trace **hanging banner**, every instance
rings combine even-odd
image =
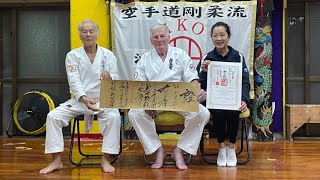
[[[257,133],[257,141],[268,142],[273,141],[273,137],[272,96],[272,81],[273,83],[272,74],[272,35],[272,10],[273,8],[272,1],[259,0],[259,10],[256,29],[255,46],[254,74],[254,84],[255,94],[253,102],[252,111],[252,117],[254,126],[253,130]]]
[[[255,24],[256,16],[256,0],[252,1],[204,2],[146,2],[135,2],[125,5],[112,2],[110,7],[112,40],[112,48],[118,60],[118,67],[120,78],[126,80],[132,80],[134,75],[136,65],[139,60],[141,55],[153,48],[150,42],[150,27],[158,23],[165,24],[170,28],[170,45],[184,49],[191,58],[196,66],[197,66],[202,56],[214,48],[211,37],[211,27],[217,22],[222,21],[228,24],[231,30],[231,35],[229,45],[241,52],[244,56],[252,78],[252,65],[254,49]]]
[[[185,111],[198,112],[198,100],[199,88],[191,83],[181,82],[166,82],[144,81],[111,80],[102,80],[100,95],[100,108],[108,108],[131,109],[161,110],[172,111]]]

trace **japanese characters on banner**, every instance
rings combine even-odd
[[[100,95],[100,108],[137,109],[158,110],[175,111],[185,111],[198,112],[198,99],[199,87],[191,83],[181,82],[166,82],[144,81],[111,80],[102,80]]]
[[[139,60],[141,55],[153,48],[150,42],[150,27],[157,23],[166,24],[170,30],[170,45],[182,48],[188,53],[196,67],[204,54],[214,49],[210,34],[212,25],[220,21],[227,23],[231,29],[231,35],[229,45],[240,51],[244,56],[252,78],[252,63],[253,59],[256,12],[256,0],[251,1],[239,1],[217,2],[167,2],[163,1],[159,2],[135,2],[125,5],[113,2],[111,4],[111,8],[110,12],[111,16],[112,46],[114,52],[118,60],[119,77],[124,80],[129,80],[133,79],[136,64]]]

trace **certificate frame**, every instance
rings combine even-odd
[[[209,109],[235,110],[239,110],[241,105],[242,87],[242,63],[236,62],[231,62],[211,61],[208,66],[207,83],[207,92],[206,107]]]

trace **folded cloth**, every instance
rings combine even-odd
[[[91,110],[87,109],[84,114],[85,129],[85,133],[90,133],[88,132],[92,130],[92,126],[94,118],[94,112]]]
[[[86,109],[84,113],[85,130],[85,133],[90,133],[88,132],[92,130],[92,128],[94,117],[95,113],[96,114],[100,112],[95,112],[91,110],[87,109]],[[99,107],[99,98],[93,98],[96,102],[96,107]]]

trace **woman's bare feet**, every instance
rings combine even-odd
[[[166,153],[163,147],[161,147],[163,146],[159,147],[157,151],[155,163],[150,167],[153,169],[158,169],[162,168],[164,159],[166,155]]]
[[[105,153],[102,157],[101,164],[103,171],[107,173],[111,173],[115,171],[115,169],[110,163],[108,160],[110,157],[110,155],[106,154]]]
[[[181,170],[185,170],[188,169],[187,165],[185,163],[183,156],[183,152],[180,148],[176,147],[173,152],[172,157],[174,159],[176,163],[176,167]]]
[[[40,170],[39,173],[44,175],[45,174],[51,173],[52,172],[56,170],[59,170],[63,168],[63,164],[61,160],[61,156],[60,153],[56,153],[51,155],[53,156],[53,161],[46,167]]]

